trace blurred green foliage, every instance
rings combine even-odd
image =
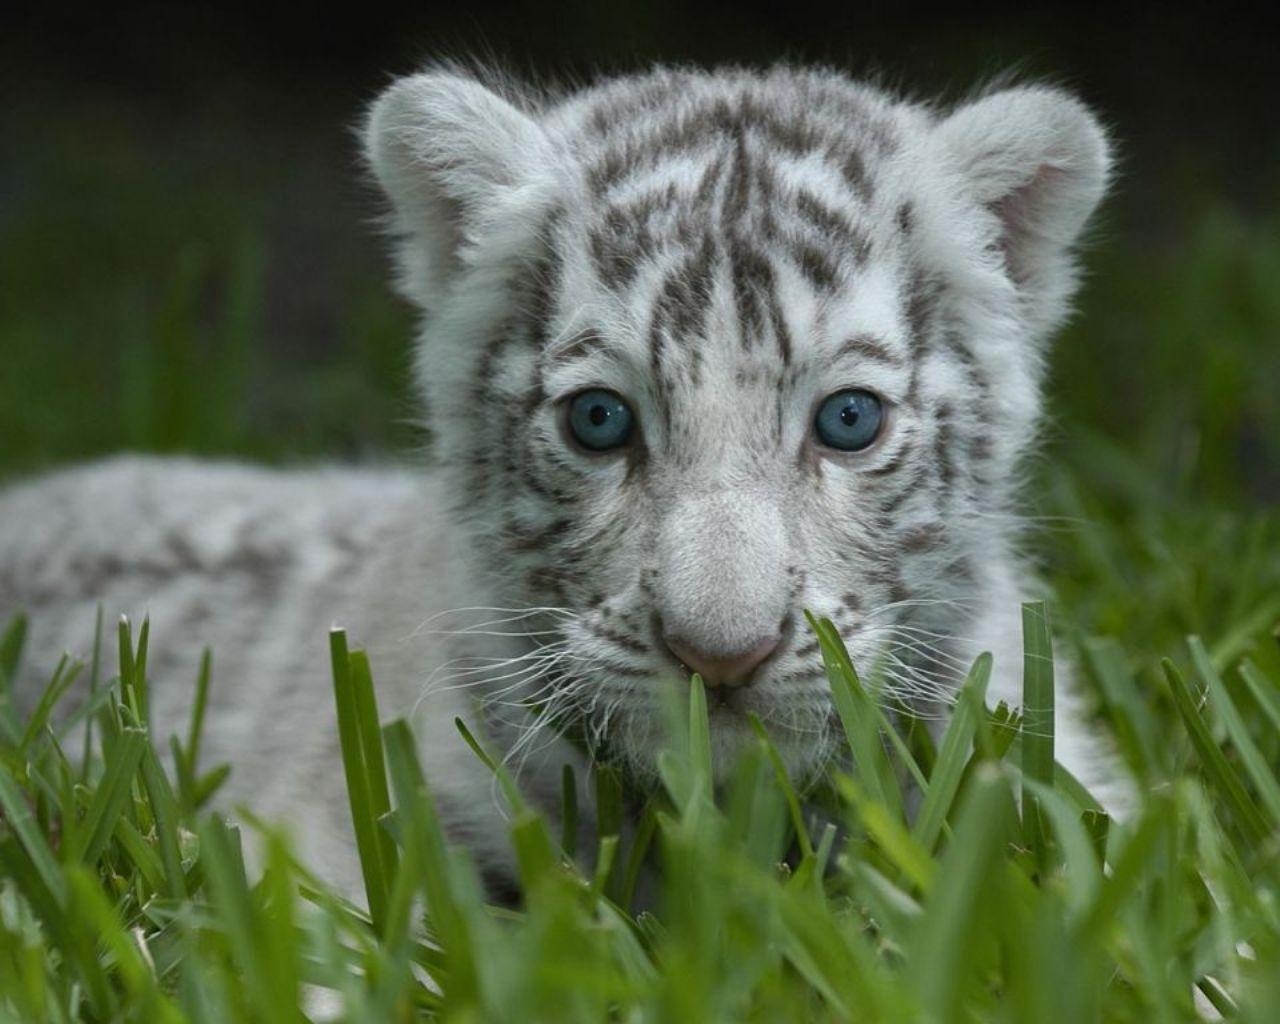
[[[1223,501],[1280,499],[1280,404],[1275,387],[1280,378],[1280,217],[1248,217],[1223,203],[1188,197],[1181,213],[1172,214],[1172,240],[1152,247],[1113,223],[1110,235],[1090,258],[1079,314],[1055,347],[1050,387],[1057,432],[1076,463],[1094,463],[1094,475],[1110,488],[1131,492],[1148,475],[1183,492]],[[1141,457],[1151,473],[1139,475],[1107,455],[1108,444],[1118,444]]]
[[[290,455],[346,456],[395,447],[413,410],[405,395],[411,318],[383,287],[384,267],[375,255],[339,263],[337,273],[313,275],[315,244],[294,234],[298,218],[329,216],[295,208],[319,199],[293,195],[296,175],[269,155],[245,168],[234,154],[178,150],[165,162],[152,159],[153,147],[128,126],[82,119],[42,136],[40,145],[17,156],[18,199],[0,220],[0,476],[122,449],[278,458]]]

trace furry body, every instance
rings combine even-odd
[[[182,642],[185,652],[152,663],[170,696],[155,700],[161,734],[178,724],[194,672],[193,631],[214,647],[217,666],[211,754],[238,764],[230,797],[293,818],[336,872],[349,862],[322,630],[338,620],[369,647],[385,713],[408,711],[434,681],[417,717],[424,759],[457,834],[494,866],[505,858],[486,773],[453,736],[453,714],[482,719],[536,798],[557,792],[560,763],[578,756],[553,727],[571,723],[637,774],[647,770],[654,737],[653,689],[680,677],[673,638],[717,658],[776,641],[750,685],[717,688],[712,723],[716,762],[726,765],[748,734],[745,712],[761,715],[797,774],[819,771],[833,748],[832,716],[816,645],[799,623],[802,609],[834,619],[858,664],[885,661],[894,690],[923,716],[941,722],[964,667],[982,649],[996,654],[990,698],[1018,703],[1021,672],[1019,602],[1036,592],[1015,556],[1017,464],[1035,436],[1043,350],[1074,289],[1072,245],[1105,189],[1109,160],[1105,136],[1082,105],[1054,89],[1024,88],[989,95],[946,114],[825,73],[781,68],[767,73],[656,71],[550,101],[442,70],[400,80],[373,107],[365,134],[370,165],[391,200],[401,290],[424,311],[416,368],[433,427],[438,465],[429,472],[271,473],[243,468],[123,460],[39,481],[0,499],[0,615],[14,602],[31,607],[39,650],[80,649],[97,600],[111,611],[151,609],[157,638]],[[872,390],[885,404],[885,427],[866,451],[834,452],[814,439],[814,406],[843,387]],[[584,452],[566,433],[566,404],[592,387],[622,396],[637,419],[636,437],[615,452]],[[1117,781],[1086,727],[1065,699],[1059,760],[1106,797]],[[530,700],[544,708],[535,728],[520,706]]]

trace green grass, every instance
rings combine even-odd
[[[76,668],[59,665],[38,708],[19,721],[8,698],[23,646],[24,620],[12,622],[0,642],[0,1020],[300,1020],[304,984],[337,992],[347,1020],[603,1021],[826,1020],[1066,1022],[1196,1020],[1195,998],[1238,1021],[1271,1021],[1280,995],[1280,645],[1261,628],[1223,658],[1195,637],[1160,664],[1162,699],[1153,703],[1113,642],[1091,643],[1086,660],[1127,759],[1145,780],[1137,810],[1124,822],[1110,821],[1062,771],[1052,772],[1052,640],[1044,604],[1024,606],[1026,718],[982,706],[991,659],[978,659],[940,744],[884,715],[828,622],[814,621],[848,745],[843,769],[807,800],[790,785],[763,728],[726,786],[712,785],[706,705],[699,682],[674,695],[669,744],[656,761],[663,784],[649,799],[641,829],[619,836],[616,778],[600,772],[595,799],[604,809],[591,869],[569,854],[557,833],[503,777],[524,904],[519,911],[486,906],[474,865],[446,841],[406,723],[380,724],[366,657],[332,634],[335,692],[355,839],[360,849],[368,911],[344,903],[308,872],[283,834],[258,822],[265,874],[246,874],[240,830],[207,808],[221,769],[200,773],[198,712],[167,766],[147,730],[146,624],[135,638],[122,623],[120,664],[113,680],[96,680],[87,709],[61,725],[55,706]],[[68,728],[82,718],[91,730],[88,762],[67,747]],[[631,905],[641,865],[658,879],[643,908]],[[579,800],[586,780],[566,779]]]

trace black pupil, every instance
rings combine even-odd
[[[859,414],[856,408],[851,404],[842,407],[840,414],[840,419],[845,426],[851,427],[855,425],[859,418]]]
[[[607,408],[599,403],[591,407],[588,413],[588,418],[592,425],[599,427],[604,424],[609,418],[609,413]]]

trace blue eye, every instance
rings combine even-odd
[[[859,389],[851,389],[837,392],[827,397],[820,405],[815,418],[815,429],[818,437],[823,444],[841,451],[854,452],[866,449],[877,439],[884,421],[884,410],[881,400],[871,392]]]
[[[590,451],[605,451],[618,448],[626,444],[630,438],[634,427],[634,415],[624,399],[614,392],[601,389],[591,389],[579,393],[570,400],[567,419],[569,429],[577,442]]]

